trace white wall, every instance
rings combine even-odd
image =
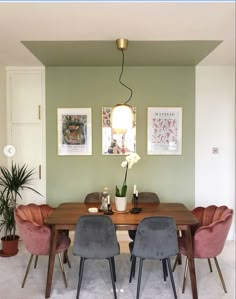
[[[0,165],[6,165],[6,159],[4,155],[2,150],[3,148],[6,144],[6,137],[7,139],[6,132],[6,77],[5,68],[0,66]]]
[[[195,129],[196,143],[195,147],[196,151],[195,156],[195,206],[207,206],[212,204],[219,205],[226,205],[235,210],[235,70],[234,66],[198,66],[196,70],[196,125]],[[235,239],[235,216],[234,221],[227,239]],[[219,154],[212,154],[212,148],[218,148]]]
[[[7,162],[2,150],[3,148],[6,144],[6,100],[6,79],[5,81],[6,76],[5,72],[5,68],[0,66],[0,165],[2,166],[4,165],[5,167]],[[1,231],[0,234],[0,238],[4,235],[3,231]],[[0,219],[1,221],[1,216]]]

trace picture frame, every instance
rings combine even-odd
[[[148,112],[147,147],[147,155],[182,155],[182,107],[148,107]]]
[[[102,155],[126,155],[133,152],[136,152],[136,107],[131,107],[133,108],[134,116],[134,124],[133,128],[127,130],[126,132],[122,133],[116,133],[112,130],[111,125],[110,119],[112,108],[113,107],[102,107]]]
[[[92,113],[91,108],[57,108],[57,119],[58,141],[58,155],[92,155]]]

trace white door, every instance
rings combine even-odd
[[[11,158],[9,158],[8,167],[11,167],[11,163],[13,162],[21,166],[26,164],[29,169],[34,169],[33,180],[31,186],[43,195],[41,196],[31,191],[27,191],[21,192],[22,196],[22,200],[18,200],[19,204],[37,203],[36,204],[46,203],[45,195],[46,193],[45,148],[44,119],[44,69],[40,68],[7,68],[7,104],[8,144],[12,144],[15,147],[16,151],[15,155]]]

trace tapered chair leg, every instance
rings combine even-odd
[[[59,262],[60,268],[62,273],[65,286],[67,289],[67,282],[65,273],[63,264],[62,259],[60,255],[61,254],[57,254]]]
[[[38,259],[38,255],[36,255],[35,258],[34,268],[38,267],[37,266]]]
[[[213,272],[211,264],[210,258],[206,259],[208,260],[208,264],[209,266],[210,272]]]
[[[70,261],[68,257],[68,251],[66,250],[63,255],[63,262],[68,264],[69,268],[71,268],[71,265]]]
[[[139,299],[140,290],[141,280],[142,272],[143,260],[145,259],[141,258],[140,257],[139,269],[138,282],[137,286],[137,290],[136,299]]]
[[[135,262],[136,264],[136,257],[135,256],[131,256],[131,267],[130,272],[129,283],[131,283],[133,275],[134,267]]]
[[[136,265],[136,256],[132,257],[134,258],[133,269],[133,277],[135,277]]]
[[[182,263],[182,258],[180,253],[178,253],[175,260],[172,270],[172,272],[174,272],[177,265],[177,264],[181,265]]]
[[[116,274],[115,261],[114,257],[112,257],[111,260],[113,273],[114,275],[114,280],[116,283]]]
[[[182,293],[184,293],[186,284],[187,273],[188,267],[188,259],[186,256],[186,261],[185,265],[184,276],[182,289]]]
[[[166,258],[168,259],[165,259],[165,263],[167,261],[169,273],[170,274],[170,278],[171,282],[174,295],[175,299],[177,299],[177,295],[175,285],[172,271],[171,267],[170,258]]]
[[[222,273],[219,266],[218,261],[216,257],[214,257],[215,264],[220,278],[223,288],[225,292],[226,294],[227,292],[226,285],[225,284]]]
[[[115,283],[114,270],[113,265],[112,258],[107,259],[109,260],[110,271],[111,275],[112,286],[113,288],[114,298],[117,299],[116,290]],[[114,262],[114,257],[113,260]]]
[[[81,286],[83,273],[84,265],[85,258],[81,257],[80,260],[79,272],[79,276],[77,290],[76,299],[80,298],[79,297],[80,290]]]
[[[21,287],[24,288],[25,283],[29,272],[30,268],[33,258],[33,256],[35,255],[31,254],[27,267],[23,280],[22,285]]]
[[[168,275],[166,263],[166,259],[162,259],[162,265],[163,271],[164,281],[166,281],[166,278]]]

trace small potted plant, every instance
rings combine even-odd
[[[136,153],[130,153],[130,154],[126,156],[125,161],[122,162],[121,166],[125,168],[126,168],[125,173],[125,175],[122,187],[119,189],[116,185],[115,200],[116,210],[119,211],[124,211],[126,210],[127,198],[126,196],[127,192],[127,179],[128,169],[131,169],[133,165],[139,161],[140,160],[140,156]]]
[[[4,236],[1,238],[2,242],[2,249],[0,252],[0,256],[11,256],[17,254],[18,250],[18,242],[19,236],[16,235],[16,229],[14,215],[14,210],[17,205],[17,199],[22,198],[21,191],[25,189],[28,189],[39,194],[40,193],[28,185],[33,181],[32,176],[34,173],[33,169],[29,169],[26,165],[21,166],[12,163],[10,170],[5,167],[0,166],[0,217],[1,215],[0,224],[0,231],[4,229]]]

